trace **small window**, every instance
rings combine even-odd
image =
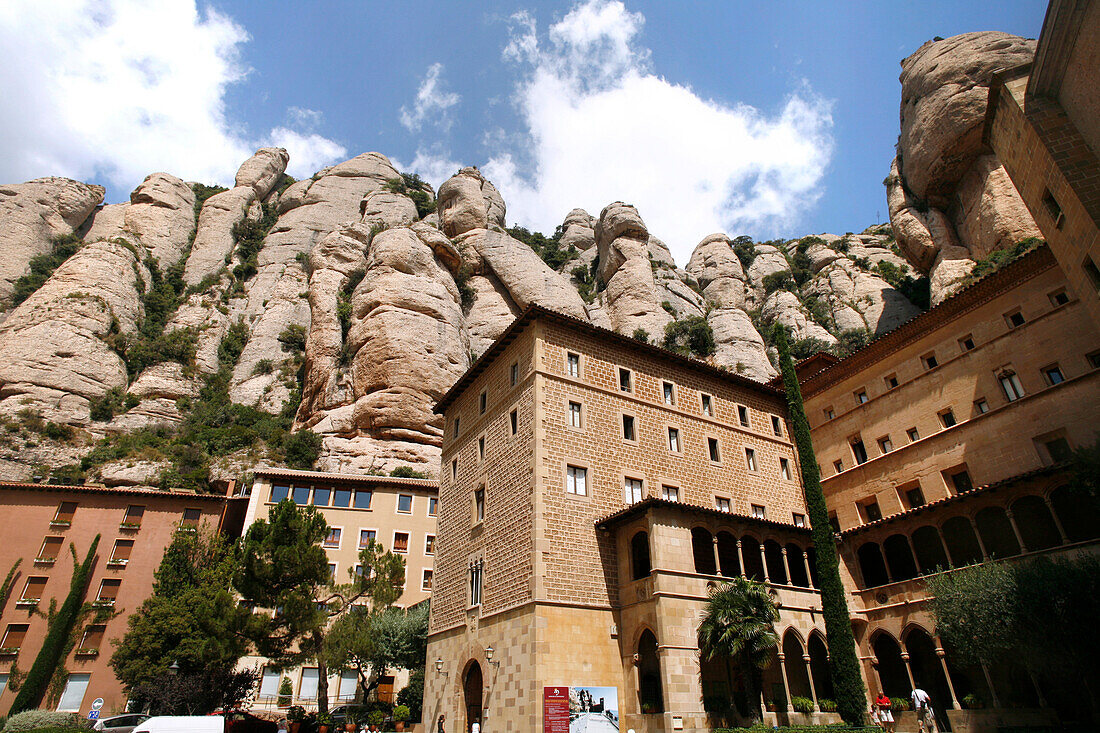
[[[109,602],[112,603],[116,600],[121,583],[121,579],[115,578],[102,579],[97,595],[96,601],[105,603]]]
[[[668,427],[668,439],[669,449],[671,452],[678,453],[681,451],[680,438],[679,429],[672,427]]]
[[[127,540],[119,539],[115,541],[109,563],[122,564],[126,564],[130,558],[134,544],[134,540]]]
[[[274,484],[271,491],[270,502],[273,503],[277,503],[287,498],[288,498],[290,489],[289,485],[284,485]]]
[[[479,414],[485,414],[487,407],[487,393],[484,391],[479,394]]]
[[[433,569],[424,569],[422,572],[422,580],[421,589],[426,592],[431,591],[433,578]]]
[[[510,418],[510,431],[512,436],[517,435],[518,431],[518,411],[514,408],[510,413],[509,420]]]
[[[436,538],[435,534],[427,534],[425,540],[425,545],[424,554],[429,556],[434,555],[434,549]]]
[[[744,427],[749,427],[750,425],[748,407],[741,405],[737,405],[737,412],[740,425]]]
[[[22,645],[27,633],[29,626],[28,624],[8,624],[5,631],[2,642],[0,640],[0,647],[7,649],[19,649]]]
[[[878,439],[879,448],[882,454],[886,454],[893,450],[892,441],[888,435],[882,437]]]
[[[397,511],[400,513],[412,513],[413,509],[413,496],[406,494],[399,494],[397,501]]]
[[[371,507],[373,496],[373,492],[369,490],[356,490],[354,497],[354,507],[358,509],[370,509]]]
[[[798,513],[792,513],[792,518],[794,526],[799,527],[806,527],[806,518],[804,514]]]
[[[938,366],[938,361],[934,353],[928,353],[921,358],[923,364],[925,369],[929,370],[933,369]]]
[[[844,469],[842,460],[836,460],[833,464],[834,469],[837,474],[841,473]]]
[[[663,400],[666,405],[675,405],[675,395],[674,384],[667,382],[662,382],[662,390]]]
[[[1054,386],[1066,380],[1059,365],[1055,364],[1043,368],[1043,374],[1048,384]]]
[[[896,375],[892,374],[884,378],[887,390],[890,390],[898,387],[899,383]]]
[[[701,394],[702,413],[704,416],[713,417],[713,401],[711,395],[705,394]]]
[[[333,506],[340,508],[347,508],[351,505],[352,489],[347,489],[338,488],[334,490],[334,495]]]
[[[361,529],[360,532],[359,545],[359,549],[362,549],[368,546],[372,542],[377,542],[377,534],[375,530],[367,529]]]
[[[950,484],[957,493],[961,493],[972,490],[974,488],[969,472],[965,470],[958,470],[948,475]]]
[[[624,440],[631,441],[636,441],[635,422],[635,416],[624,414],[622,416],[622,436]]]
[[[1061,207],[1049,189],[1045,189],[1042,200],[1043,208],[1050,217],[1057,229],[1061,229],[1064,221],[1064,215]]]
[[[858,404],[864,404],[868,402],[869,398],[867,393],[865,389],[860,389],[854,393],[855,399]]]
[[[872,498],[861,503],[860,508],[865,522],[872,522],[880,520],[882,516],[877,500]]]
[[[719,511],[728,513],[731,512],[731,504],[730,499],[726,497],[722,497],[718,496],[715,500],[715,505],[717,510]]]
[[[975,348],[975,344],[972,335],[968,335],[958,340],[958,342],[962,351],[964,352],[973,350]]]
[[[974,402],[975,410],[977,414],[986,414],[989,410],[989,406],[987,400],[983,398],[980,398]]]
[[[1004,318],[1009,328],[1013,329],[1023,325],[1025,320],[1020,310],[1016,310],[1005,314]]]
[[[774,435],[779,436],[783,436],[782,421],[778,416],[772,415],[771,418],[772,427]]]
[[[339,548],[341,540],[342,530],[341,528],[334,527],[330,527],[328,533],[323,542],[324,547],[331,549]]]
[[[751,510],[753,518],[760,519],[766,519],[766,509],[763,505],[751,504]]]
[[[453,425],[453,434],[456,438],[459,434],[460,430],[460,417],[455,417]]]
[[[906,430],[906,434],[908,439],[911,443],[919,440],[919,434],[917,428],[912,427]]]
[[[634,478],[626,477],[624,480],[624,498],[627,504],[633,504],[641,501],[644,497],[642,480]]]
[[[313,504],[316,506],[327,507],[329,503],[331,491],[330,487],[326,486],[318,486],[314,488],[313,497]]]
[[[923,506],[926,502],[921,487],[918,485],[904,490],[904,496],[907,507],[911,509],[917,508]]]
[[[485,455],[485,446],[486,438],[483,436],[479,436],[478,441],[478,453],[479,461],[484,461]]]
[[[567,468],[567,478],[566,487],[567,493],[582,496],[587,496],[587,469],[583,467],[569,465]]]
[[[756,471],[757,467],[754,448],[745,448],[746,466],[749,471]]]
[[[827,421],[835,419],[836,415],[834,410],[832,407],[824,408],[824,414]]]
[[[708,452],[710,461],[716,463],[720,463],[720,455],[719,442],[717,438],[708,438]]]
[[[780,458],[779,460],[781,477],[785,480],[791,480],[792,476],[790,468],[790,461],[786,458]]]
[[[865,463],[868,459],[866,448],[861,438],[857,437],[851,440],[850,444],[854,459],[857,465]]]
[[[128,506],[122,523],[127,526],[136,528],[141,526],[145,508],[145,506],[135,505]]]
[[[1021,398],[1024,394],[1020,381],[1017,375],[1011,371],[1007,371],[998,375],[998,380],[1002,388],[1004,394],[1008,402],[1012,402]]]
[[[39,601],[43,598],[46,585],[48,581],[48,577],[28,577],[19,600],[26,601]]]
[[[513,363],[510,367],[509,374],[510,386],[515,386],[518,382],[518,363]]]
[[[184,527],[193,528],[198,526],[201,518],[201,510],[197,508],[185,508],[182,519],[181,525]]]
[[[482,589],[483,561],[479,559],[470,563],[469,572],[469,580],[470,602],[471,606],[477,606],[481,604],[482,598]]]
[[[485,517],[485,513],[486,493],[484,487],[480,487],[474,491],[474,516],[475,522],[482,522]]]
[[[337,576],[337,570],[338,568],[337,563],[331,562],[329,564],[328,562],[329,580],[330,583],[335,583]],[[320,604],[318,605],[322,606],[325,604]]]
[[[944,428],[949,428],[955,426],[957,422],[952,410],[950,408],[939,413],[940,420]]]
[[[571,352],[567,354],[567,372],[570,377],[576,378],[580,377],[580,355]]]
[[[306,486],[296,485],[292,487],[292,498],[296,505],[303,506],[308,505],[311,492],[311,486]]]
[[[830,512],[828,518],[829,524],[835,533],[839,534],[841,530],[836,512]]]
[[[457,459],[453,459],[451,463],[451,471],[452,481],[456,481],[457,477],[457,467],[458,462]]]
[[[619,368],[619,386],[621,391],[626,392],[632,392],[632,374],[630,370],[625,368]]]
[[[433,517],[437,516],[438,512],[438,498],[434,497],[429,497],[428,504],[428,516]]]
[[[1048,297],[1053,307],[1057,308],[1068,303],[1069,301],[1069,296],[1064,288],[1048,294]]]
[[[1090,256],[1086,254],[1082,267],[1088,278],[1092,286],[1096,291],[1100,292],[1100,270]]]
[[[1062,437],[1058,437],[1044,441],[1043,445],[1050,458],[1053,463],[1057,463],[1070,460],[1072,457],[1072,450],[1066,438]]]
[[[77,502],[64,501],[59,504],[52,522],[60,524],[71,524],[77,507]]]
[[[408,552],[409,538],[409,532],[398,532],[394,533],[393,552],[406,553]]]
[[[679,488],[674,486],[664,485],[662,487],[662,498],[667,501],[679,502]]]
[[[581,409],[581,403],[572,401],[568,402],[568,416],[569,426],[575,428],[581,428]]]

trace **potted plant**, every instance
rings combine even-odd
[[[793,696],[791,700],[791,706],[796,712],[804,714],[810,714],[814,712],[814,704],[812,699],[800,696]]]
[[[964,708],[973,710],[984,708],[984,700],[980,697],[973,693],[969,693],[963,697],[962,702]]]
[[[894,713],[901,713],[910,710],[911,705],[909,699],[904,697],[891,697],[891,711]]]
[[[405,723],[409,718],[411,714],[409,707],[405,705],[397,705],[393,711],[393,718],[396,724],[397,731],[405,731]]]
[[[380,728],[385,720],[385,714],[380,710],[372,710],[367,716],[367,722],[372,726]]]
[[[837,712],[837,704],[835,700],[823,698],[819,700],[819,706],[822,712],[833,713]]]
[[[289,708],[287,712],[287,717],[289,724],[289,733],[299,733],[306,718],[306,712],[304,707],[295,705]]]
[[[292,684],[289,678],[284,676],[282,677],[278,691],[277,702],[277,707],[284,708],[290,705],[293,693]]]
[[[358,724],[360,721],[360,715],[359,711],[349,707],[346,711],[344,729],[348,733],[353,733],[358,730]]]
[[[329,733],[332,729],[333,723],[332,716],[327,712],[319,712],[316,717],[316,720],[318,728],[318,733]]]

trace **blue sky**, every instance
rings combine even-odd
[[[503,192],[512,222],[549,232],[574,205],[594,213],[618,198],[637,205],[653,233],[667,242],[682,265],[699,239],[717,229],[764,238],[857,230],[887,217],[883,187],[898,131],[899,61],[928,39],[976,30],[999,30],[1035,38],[1040,30],[1046,3],[1032,1],[847,3],[590,1],[579,3],[493,2],[167,2],[64,0],[47,4],[29,0],[0,7],[0,45],[7,57],[0,73],[0,128],[9,132],[0,166],[0,182],[16,182],[55,173],[107,185],[109,202],[123,200],[147,173],[163,169],[189,180],[229,183],[237,166],[257,145],[280,144],[291,150],[291,172],[299,177],[359,153],[376,149],[437,185],[460,165],[479,165]]]

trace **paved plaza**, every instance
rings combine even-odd
[[[616,724],[612,722],[602,713],[583,713],[570,723],[570,733],[618,733],[618,728]]]

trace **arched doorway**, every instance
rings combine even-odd
[[[951,702],[950,692],[940,660],[936,653],[935,643],[929,634],[921,628],[913,626],[905,636],[905,646],[910,658],[910,665],[916,685],[926,690],[932,696],[932,704],[938,720],[947,725],[948,721],[946,712]]]
[[[1020,548],[1011,525],[1003,508],[996,506],[990,506],[983,509],[976,514],[975,519],[982,542],[990,556],[994,558],[1002,558],[1014,556],[1020,553]]]
[[[725,531],[720,531],[717,535],[717,543],[720,568],[721,574],[726,577],[732,577],[739,576],[741,572],[736,544],[736,540],[733,535]]]
[[[937,530],[934,526],[925,525],[915,530],[911,537],[919,569],[923,575],[941,571],[947,569],[949,565],[944,547]]]
[[[883,585],[889,582],[887,571],[878,543],[868,542],[860,546],[857,551],[857,556],[861,573],[863,577],[864,588],[868,588]]]
[[[691,530],[691,538],[694,566],[696,574],[717,575],[714,553],[713,538],[709,531],[701,527],[696,527]]]
[[[908,698],[911,691],[908,675],[904,662],[901,657],[901,648],[889,633],[880,631],[872,638],[872,649],[877,660],[877,669],[882,691],[890,698],[899,697]]]
[[[483,677],[481,668],[477,661],[472,661],[467,669],[463,683],[465,711],[465,723],[462,731],[470,731],[473,722],[481,723],[483,704]]]
[[[824,699],[835,700],[829,663],[827,647],[820,632],[814,631],[810,636],[808,646],[808,652],[811,658],[810,665],[814,683],[819,700]]]
[[[638,656],[639,694],[639,706],[643,713],[656,713],[663,712],[663,694],[661,680],[660,664],[657,653],[657,641],[654,635],[650,630],[646,629],[639,639],[637,650]]]
[[[763,561],[760,552],[760,544],[751,536],[747,535],[741,538],[742,548],[742,554],[744,561],[744,571],[746,576],[751,579],[763,582],[765,578]]]
[[[1061,542],[1061,536],[1043,499],[1037,496],[1032,495],[1022,497],[1014,502],[1012,506],[1016,521],[1024,542],[1030,552],[1059,546]]]
[[[943,525],[943,535],[954,567],[962,567],[970,564],[979,563],[983,560],[981,549],[971,523],[965,516],[955,516],[945,521]]]
[[[805,654],[801,641],[793,629],[789,629],[783,636],[782,647],[785,658],[784,664],[786,669],[788,686],[791,698],[797,697],[811,698],[812,696],[807,666],[803,658]]]

